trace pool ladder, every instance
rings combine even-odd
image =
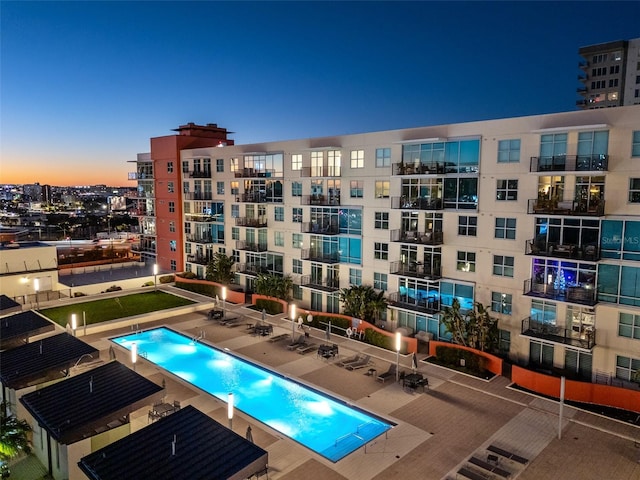
[[[365,427],[374,422],[365,422],[365,423],[358,425],[355,432],[348,433],[336,439],[334,444],[337,448],[338,443],[343,440],[349,437],[354,437],[363,442],[364,444],[364,451],[365,455],[367,452],[366,450],[367,444],[364,439],[364,438],[359,435],[361,428]],[[388,438],[387,434],[388,430],[385,433],[385,438]]]
[[[205,331],[201,329],[198,335],[193,337],[191,340],[194,344],[198,342],[200,340],[204,338],[205,338]]]

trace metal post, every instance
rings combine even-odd
[[[225,285],[222,289],[223,309],[223,322],[226,318],[226,302],[227,292],[227,288]]]
[[[558,439],[561,439],[562,424],[563,418],[563,412],[565,392],[565,378],[563,375],[561,378],[560,388],[559,411],[558,437]]]
[[[290,307],[290,316],[292,324],[292,342],[295,341],[295,323],[296,309],[296,305],[292,303]]]
[[[402,336],[400,332],[396,332],[396,350],[397,354],[396,363],[396,382],[400,381],[399,380],[399,355],[401,347],[401,342]]]
[[[229,429],[232,430],[232,425],[234,410],[234,398],[233,393],[229,393],[228,396],[228,413]]]
[[[154,290],[157,291],[157,281],[158,267],[157,263],[153,265],[154,283]]]
[[[37,278],[35,279],[34,280],[34,287],[36,299],[37,309],[39,309],[39,295],[38,297],[39,289],[39,279]]]

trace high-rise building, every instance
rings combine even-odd
[[[185,148],[170,157],[145,157],[137,163],[164,174],[179,157],[182,183],[175,191],[176,212],[169,212],[166,205],[156,210],[156,225],[176,221],[176,230],[186,232],[176,249],[185,255],[173,269],[189,271],[204,279],[208,263],[217,251],[234,256],[236,283],[251,292],[258,273],[293,276],[295,303],[315,311],[340,312],[339,290],[354,285],[370,285],[384,293],[389,307],[382,320],[386,329],[401,327],[437,339],[450,339],[440,320],[442,309],[457,299],[466,311],[481,301],[499,320],[499,346],[503,354],[519,364],[560,370],[569,376],[589,381],[596,378],[631,386],[640,367],[640,106],[590,110],[339,136],[209,148]],[[159,244],[183,237],[157,234]]]
[[[579,65],[582,72],[577,79],[583,84],[577,91],[581,98],[576,104],[583,109],[590,109],[640,104],[640,38],[629,40],[623,40],[594,45],[586,46],[579,49],[579,53],[583,60]]]

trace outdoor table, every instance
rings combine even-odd
[[[273,329],[272,325],[264,324],[256,324],[254,328],[255,329],[255,333],[261,336],[266,336],[271,334],[273,330]]]
[[[424,378],[422,374],[416,373],[412,373],[407,375],[406,375],[403,380],[403,388],[407,387],[414,390],[419,386],[419,382]]]
[[[338,350],[337,345],[331,345],[323,344],[318,347],[318,355],[320,355],[325,358],[334,357],[338,352]]]

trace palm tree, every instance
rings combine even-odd
[[[460,310],[460,303],[458,299],[454,298],[451,306],[444,307],[441,321],[444,325],[447,332],[451,333],[454,342],[468,347],[467,339],[468,335],[468,324],[461,311]]]
[[[364,285],[360,286],[354,285],[348,288],[344,288],[340,290],[339,295],[340,300],[343,304],[343,313],[350,316],[361,319],[366,319],[379,320],[381,313],[387,309],[387,303],[383,291],[377,292],[373,287]]]
[[[207,265],[205,278],[207,280],[216,282],[227,285],[233,282],[235,276],[232,269],[235,262],[233,256],[226,256],[224,253],[216,252],[211,260]]]
[[[287,301],[287,302],[291,300],[291,293],[293,286],[293,281],[292,277],[288,275],[284,276],[260,273],[257,277],[254,284],[255,293],[281,299]]]
[[[485,307],[481,302],[475,302],[473,311],[469,313],[469,318],[473,325],[475,341],[475,348],[476,348],[482,351],[492,351],[496,349],[498,342],[498,333],[497,318],[491,317],[490,312],[490,308]]]
[[[28,434],[32,429],[27,420],[20,420],[14,415],[10,413],[8,403],[4,401],[0,403],[0,459],[6,461],[22,453],[30,453],[31,449],[28,439]]]

